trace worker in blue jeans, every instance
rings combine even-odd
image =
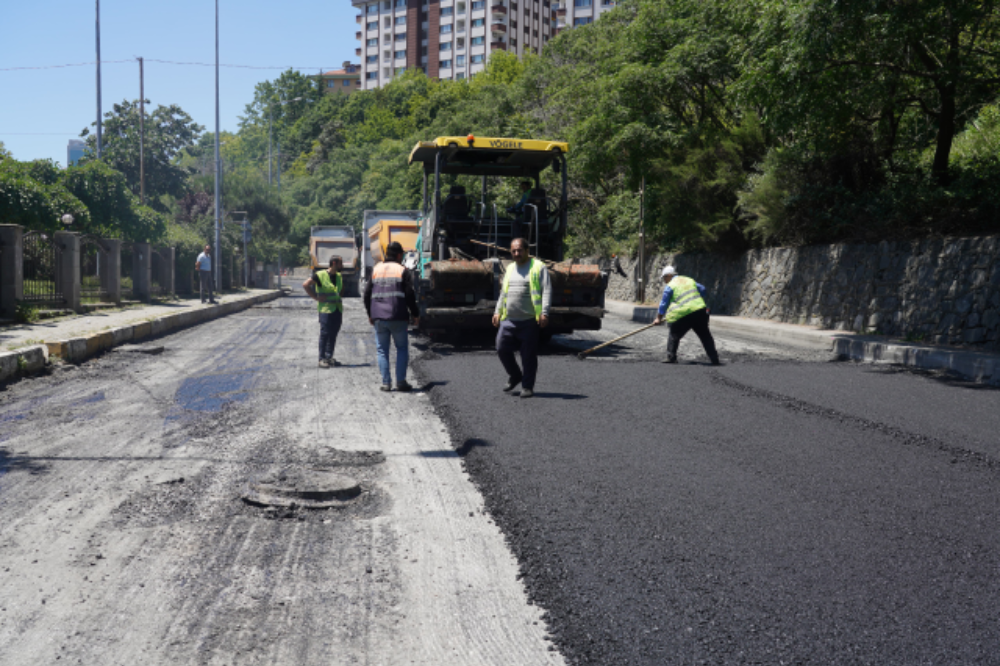
[[[378,364],[382,381],[380,391],[392,391],[389,355],[390,342],[396,346],[396,390],[406,392],[413,389],[406,379],[409,356],[408,349],[408,326],[412,318],[414,326],[419,326],[419,313],[411,273],[400,264],[405,253],[399,242],[393,242],[387,247],[385,260],[374,267],[371,280],[365,286],[364,300],[370,323],[375,327]]]

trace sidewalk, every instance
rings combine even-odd
[[[214,305],[202,304],[197,298],[121,309],[96,311],[85,315],[75,315],[28,324],[13,324],[0,327],[0,383],[41,370],[48,362],[50,356],[57,356],[65,361],[78,362],[105,350],[127,343],[136,342],[247,309],[254,305],[280,297],[283,291],[251,289],[242,292],[227,294],[217,294],[218,303]]]
[[[925,370],[950,371],[979,383],[1000,386],[1000,353],[979,352],[958,348],[907,342],[883,336],[863,335],[849,332],[819,329],[814,327],[738,317],[712,314],[711,329],[727,336],[820,351],[829,351],[849,360],[900,365]],[[658,312],[656,307],[618,301],[606,300],[605,311],[615,316],[637,322],[652,322]]]

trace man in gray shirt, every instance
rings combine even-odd
[[[517,238],[511,242],[511,251],[514,261],[508,265],[503,280],[503,284],[493,319],[494,326],[498,328],[496,347],[498,355],[508,375],[508,381],[502,390],[511,392],[518,384],[522,385],[521,398],[532,398],[537,371],[537,354],[541,328],[547,327],[551,300],[551,286],[549,273],[543,262],[529,256],[527,239]],[[522,369],[515,360],[515,353],[520,350]]]
[[[199,275],[201,302],[205,304],[207,296],[208,302],[215,304],[213,292],[213,281],[211,251],[211,247],[206,245],[203,252],[196,257],[196,269]]]

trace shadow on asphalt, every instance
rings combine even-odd
[[[492,447],[490,443],[484,440],[476,438],[469,438],[461,446],[455,449],[424,451],[419,452],[420,456],[428,458],[441,458],[464,457],[470,453],[472,449],[479,447]]]

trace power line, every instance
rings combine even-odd
[[[258,70],[325,70],[329,68],[312,66],[305,67],[297,66],[257,66],[237,64],[220,64],[219,67]],[[71,63],[55,65],[0,68],[1,71],[46,70],[51,69],[92,66],[97,65],[96,61],[79,63]],[[146,62],[183,66],[192,66],[215,67],[213,63],[173,61],[146,58]],[[127,60],[119,60],[101,61],[101,64],[135,64],[134,58]]]

